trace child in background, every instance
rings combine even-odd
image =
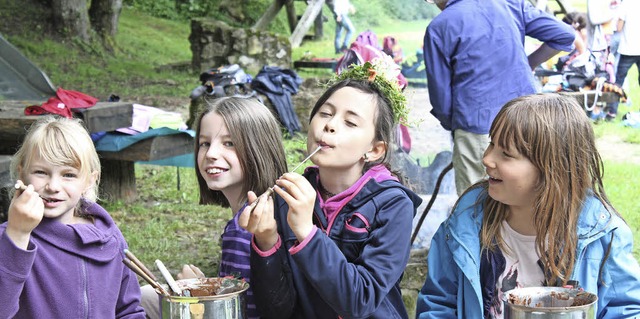
[[[79,120],[60,117],[46,116],[31,126],[21,147],[13,157],[11,168],[12,177],[18,180],[16,186],[28,185],[25,190],[15,190],[8,212],[8,221],[0,226],[0,318],[146,318],[140,303],[140,292],[136,276],[123,262],[126,243],[119,229],[106,211],[96,203],[101,168],[99,159],[90,136]]]
[[[293,172],[285,174],[276,181],[275,198],[261,195],[254,210],[246,208],[240,217],[240,225],[254,234],[252,243],[251,262],[252,283],[259,312],[265,318],[407,318],[399,284],[409,256],[412,219],[422,199],[400,183],[401,178],[390,171],[390,157],[397,123],[407,119],[406,101],[397,84],[396,75],[386,69],[384,61],[374,61],[359,65],[355,65],[338,75],[331,86],[319,99],[310,114],[307,147],[309,152],[322,148],[310,158],[318,166],[306,168],[304,176]],[[256,194],[250,193],[249,200],[256,201]],[[386,66],[398,66],[391,61]]]
[[[553,94],[540,94],[517,98],[507,103],[497,115],[490,129],[491,142],[484,154],[483,163],[489,177],[468,189],[456,204],[451,215],[440,227],[433,239],[428,257],[428,275],[417,301],[418,318],[503,318],[503,296],[506,291],[520,287],[577,285],[587,291],[598,295],[597,318],[630,318],[640,316],[640,268],[632,254],[633,235],[629,227],[608,201],[602,182],[603,164],[596,148],[593,130],[589,120],[574,98]]]
[[[195,154],[197,166],[195,170],[200,190],[200,205],[219,205],[223,207],[229,207],[234,214],[233,218],[228,222],[222,235],[222,245],[219,277],[232,275],[241,277],[250,283],[250,288],[246,293],[245,299],[247,306],[246,318],[259,318],[253,300],[249,263],[251,234],[238,226],[238,217],[247,201],[247,194],[250,190],[260,193],[264,192],[273,185],[276,179],[287,171],[286,158],[282,141],[282,131],[277,120],[268,108],[253,98],[233,97],[223,97],[209,101],[206,108],[195,122],[197,140]],[[149,285],[144,287],[144,303],[150,318],[159,318],[158,297]],[[178,279],[204,277],[203,273],[195,265],[185,265],[181,273],[177,275]]]

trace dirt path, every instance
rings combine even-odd
[[[640,164],[640,144],[629,143],[622,140],[622,138],[616,135],[608,135],[598,138],[596,142],[601,156],[604,160],[629,163]]]
[[[428,92],[426,88],[408,88],[407,95],[409,104],[412,108],[411,112],[412,120],[422,119],[422,123],[416,127],[410,128],[410,133],[412,140],[412,152],[413,156],[427,155],[433,155],[444,150],[452,150],[450,133],[442,128],[437,120],[429,113],[431,109],[428,97]],[[603,159],[609,161],[633,163],[640,164],[640,144],[626,143],[621,137],[614,135],[607,135],[597,139],[597,146]]]

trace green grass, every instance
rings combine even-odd
[[[604,181],[607,194],[616,210],[623,216],[633,231],[634,237],[634,255],[636,260],[640,260],[640,215],[637,213],[640,212],[640,202],[637,198],[638,190],[640,186],[640,163],[622,163],[605,161],[605,176]]]

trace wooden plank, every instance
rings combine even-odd
[[[294,61],[294,68],[323,68],[334,69],[337,63],[337,60],[331,60],[329,61]]]
[[[140,141],[118,152],[107,152],[105,151],[99,152],[101,158],[110,160],[129,161],[133,162],[138,161],[152,161],[185,154],[193,152],[194,148],[194,138],[187,134],[177,134],[157,136]]]
[[[300,20],[296,28],[292,34],[290,40],[292,48],[296,48],[299,47],[306,33],[314,22],[315,19],[321,11],[324,4],[326,0],[311,0],[308,6]]]
[[[253,28],[257,30],[265,30],[270,23],[271,23],[278,13],[284,4],[284,0],[274,0],[270,6],[256,23]]]
[[[41,117],[38,116],[28,116],[24,114],[24,108],[30,105],[38,104],[42,104],[42,101],[0,101],[0,154],[14,154],[20,144],[24,138],[29,127]],[[133,103],[113,102],[98,102],[96,105],[88,109],[74,111],[74,115],[84,120],[87,130],[92,133],[104,131],[111,131],[123,127],[129,127],[132,123]]]

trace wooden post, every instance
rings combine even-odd
[[[137,197],[134,162],[130,161],[108,160],[101,157],[102,172],[99,195],[102,200],[109,201],[114,201],[121,200],[126,203],[134,201]]]
[[[314,28],[314,39],[317,40],[321,40],[323,36],[323,16],[321,10],[320,12],[315,19]]]
[[[285,0],[275,0],[253,27],[254,29],[261,30],[265,30],[266,28],[276,16],[284,4]]]
[[[294,31],[298,21],[293,0],[287,0],[285,4],[290,31],[290,33]]]
[[[290,38],[292,48],[296,48],[300,46],[305,34],[320,12],[324,4],[325,0],[312,0],[308,6]]]

